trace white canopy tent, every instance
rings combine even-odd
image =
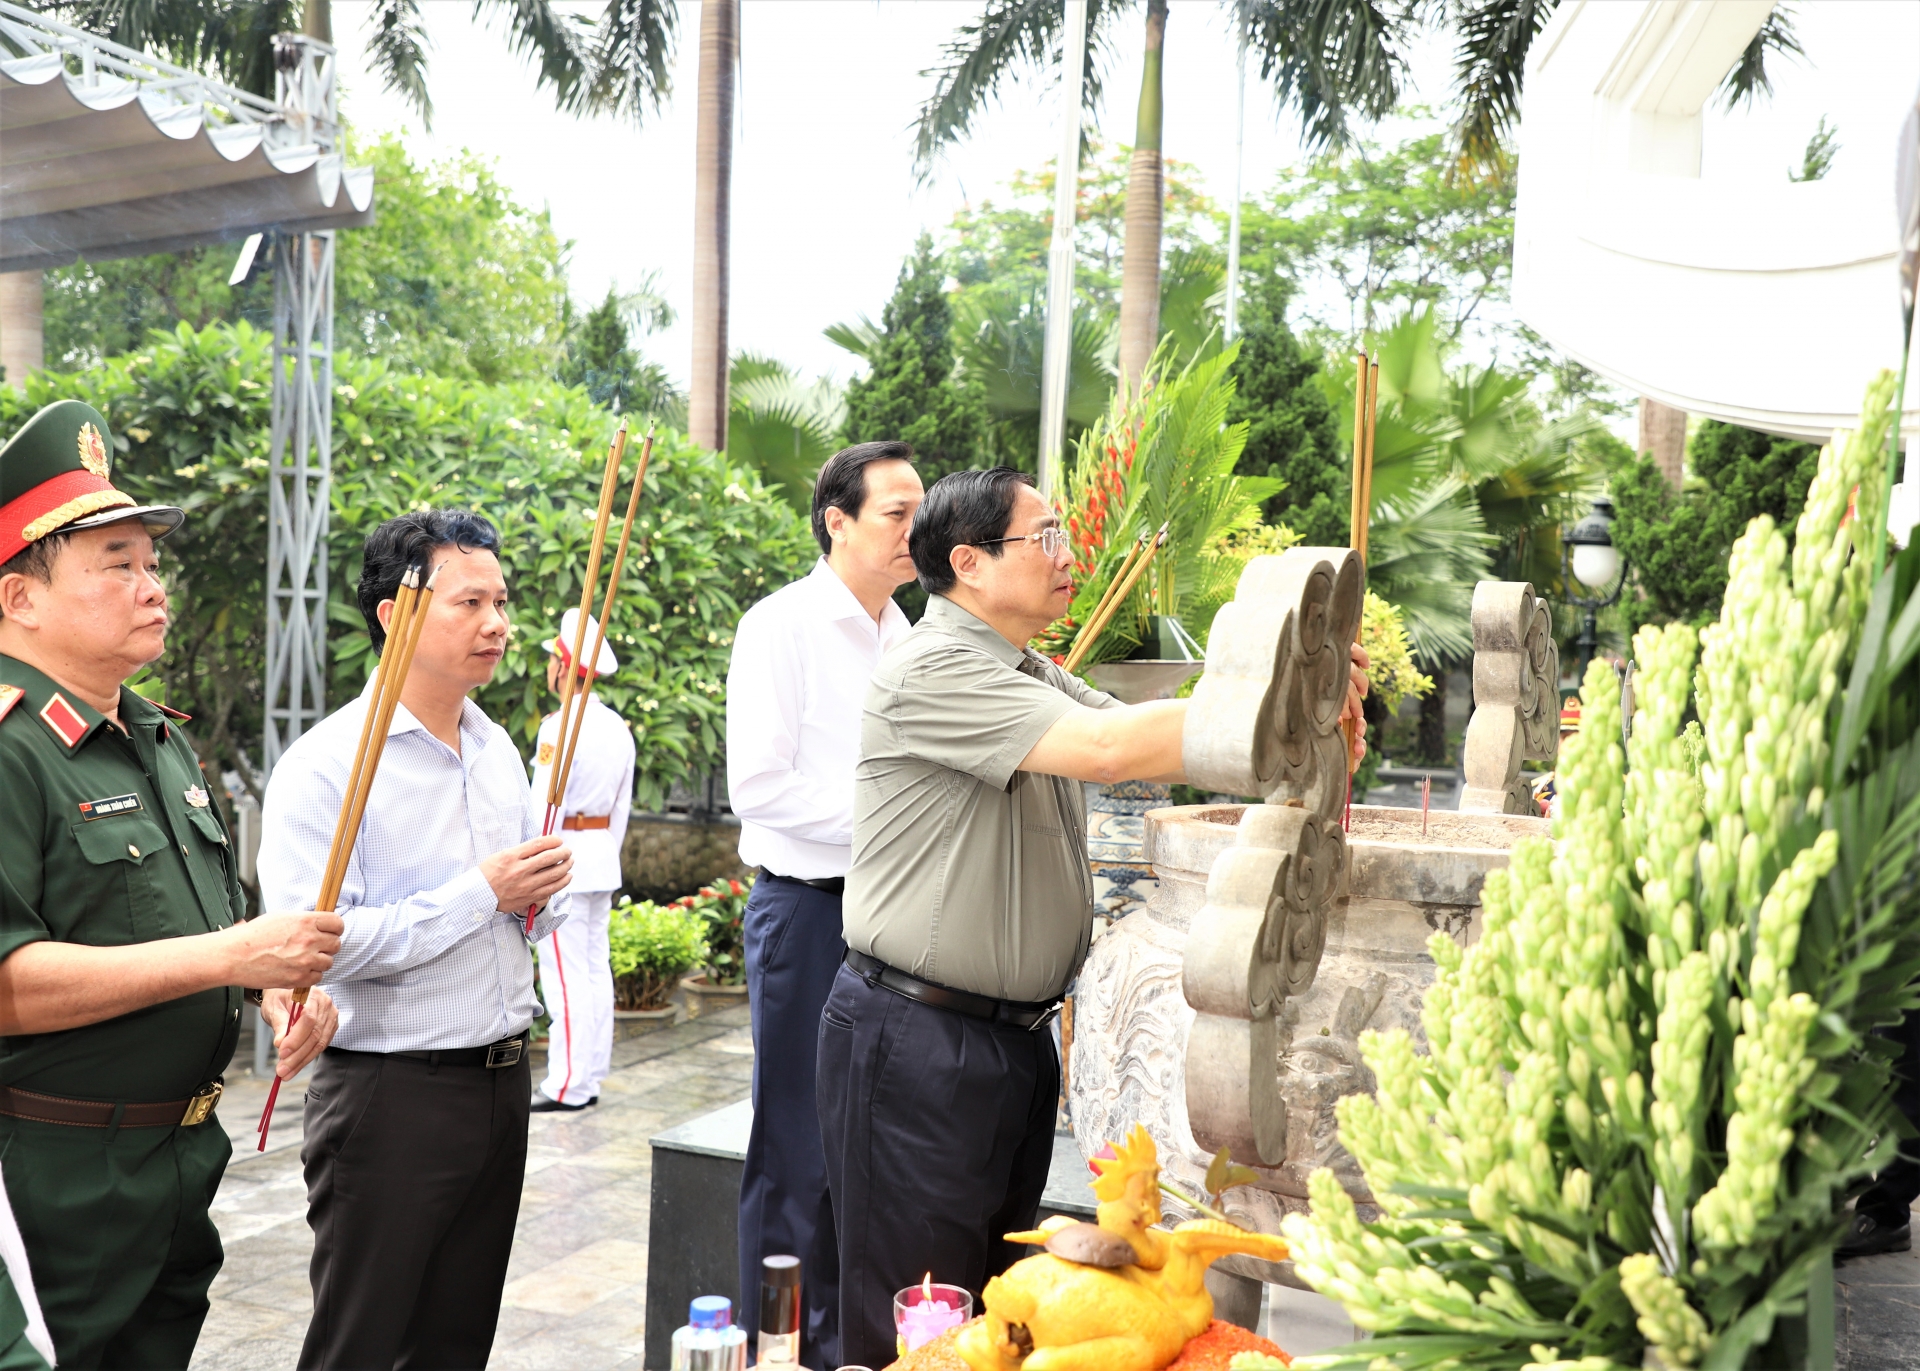
[[[1513,285],[1515,312],[1565,353],[1624,388],[1682,410],[1817,442],[1856,417],[1865,383],[1880,368],[1898,368],[1901,352],[1894,166],[1883,177],[1758,184],[1701,180],[1702,109],[1773,8],[1773,0],[1565,0],[1532,46],[1525,85]],[[1915,369],[1904,397],[1903,432],[1920,431],[1920,369]]]
[[[331,109],[331,92],[302,89],[319,81],[331,85],[331,54],[311,54],[289,47],[279,103],[241,92],[7,3],[0,3],[0,273],[41,269],[74,262],[174,250],[247,236],[269,228],[292,233],[361,226],[372,222],[372,169],[346,167]]]

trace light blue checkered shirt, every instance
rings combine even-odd
[[[507,733],[469,699],[462,708],[460,754],[434,738],[403,705],[396,712],[337,907],[346,924],[341,949],[323,985],[340,1009],[334,1045],[355,1051],[384,1052],[474,1047],[527,1030],[540,1011],[521,915],[501,911],[477,864],[483,858],[539,835],[530,821],[528,772]],[[265,910],[311,909],[314,904],[368,700],[365,692],[301,736],[278,762],[266,791],[258,869]],[[534,937],[543,937],[565,918],[563,898],[536,919]]]

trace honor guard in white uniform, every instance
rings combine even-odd
[[[574,855],[573,879],[563,892],[570,917],[537,945],[541,998],[551,1019],[547,1072],[530,1105],[535,1112],[582,1109],[594,1104],[611,1062],[614,990],[609,958],[609,922],[612,899],[623,883],[620,854],[631,808],[636,752],[629,725],[593,693],[589,693],[556,829]],[[559,714],[549,714],[541,723],[532,775],[532,804],[536,826],[544,821],[551,768],[560,761]],[[557,694],[571,663],[579,610],[570,608],[563,617],[559,635],[548,641],[548,687]],[[596,678],[610,677],[619,665],[611,647],[603,641],[595,664]],[[588,615],[584,650],[590,652],[598,631],[597,620]]]

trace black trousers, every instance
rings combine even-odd
[[[755,883],[742,922],[755,1054],[752,1085],[753,1122],[742,1171],[739,1211],[740,1298],[734,1321],[747,1330],[750,1347],[756,1334],[762,1258],[771,1255],[797,1255],[802,1261],[802,1366],[833,1371],[843,1363],[838,1356],[838,1260],[815,1091],[820,1015],[843,957],[841,897],[794,882],[764,877]]]
[[[314,1311],[298,1364],[305,1371],[472,1371],[485,1365],[491,1350],[524,1179],[531,1084],[529,1060],[504,1068],[434,1065],[415,1059],[329,1050],[322,1055],[307,1095],[303,1160],[315,1246],[311,1266]]]
[[[978,1303],[985,1281],[1017,1260],[1023,1250],[1001,1236],[1034,1225],[1047,1181],[1060,1083],[1058,1054],[1049,1031],[1027,1032],[927,1006],[870,985],[843,965],[821,1019],[818,1073],[819,1108],[840,1256],[841,1362],[881,1368],[896,1360],[893,1295],[930,1273],[934,1280],[970,1289]]]
[[[1920,1193],[1920,1139],[1904,1139],[1898,1157],[1876,1176],[1874,1184],[1857,1202],[1856,1211],[1869,1216],[1885,1227],[1907,1226],[1911,1207]],[[1902,1055],[1895,1063],[1895,1105],[1909,1122],[1920,1129],[1920,1010],[1907,1012],[1899,1026],[1883,1031],[1903,1047]]]

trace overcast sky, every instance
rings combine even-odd
[[[738,130],[733,181],[731,347],[774,355],[812,373],[850,374],[854,360],[820,335],[826,325],[864,313],[877,317],[919,232],[942,230],[961,206],[996,194],[1013,171],[1042,167],[1058,147],[1059,100],[1052,84],[1030,79],[1015,89],[923,187],[912,178],[910,129],[943,40],[980,8],[976,0],[744,0]],[[465,147],[495,158],[501,178],[525,204],[549,207],[559,237],[570,241],[573,294],[590,305],[613,283],[627,289],[656,268],[682,322],[643,345],[683,383],[688,369],[698,4],[683,0],[672,100],[647,124],[560,115],[504,39],[461,0],[425,4],[435,116],[430,134],[366,67],[363,34],[367,0],[334,0],[335,37],[342,51],[343,111],[362,135],[400,129],[417,156],[435,160]],[[1807,60],[1774,59],[1775,95],[1749,111],[1707,118],[1703,175],[1784,178],[1823,114],[1840,130],[1835,175],[1888,176],[1900,117],[1920,78],[1920,5],[1911,0],[1814,0],[1795,9]],[[1166,42],[1165,154],[1196,166],[1203,189],[1225,204],[1234,174],[1235,52],[1225,9],[1214,0],[1173,0]],[[1257,194],[1303,155],[1292,118],[1276,118],[1268,88],[1250,78],[1245,146],[1246,193]],[[1104,139],[1131,141],[1142,38],[1139,14],[1126,17],[1106,66],[1108,100],[1097,118]],[[1446,47],[1432,42],[1414,55],[1415,98],[1443,104],[1450,75]]]

